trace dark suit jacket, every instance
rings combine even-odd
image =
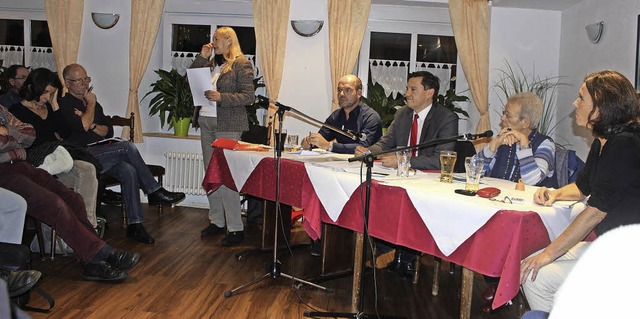
[[[458,135],[458,119],[457,115],[444,107],[434,103],[425,120],[418,143],[423,143],[435,139],[451,137]],[[387,131],[380,141],[369,148],[371,152],[394,149],[400,146],[407,146],[412,125],[413,119],[413,110],[405,105],[396,112],[394,119]],[[439,152],[442,150],[453,150],[456,142],[451,142],[434,146],[419,149],[416,157],[411,158],[411,169],[430,170],[440,169]]]
[[[255,94],[253,82],[254,77],[252,63],[244,56],[239,56],[231,67],[230,71],[220,75],[216,83],[217,91],[221,93],[221,101],[217,103],[218,132],[236,132],[249,130],[247,115],[246,106],[253,104],[255,98]],[[198,54],[189,68],[206,67],[211,67],[214,60],[209,61]]]

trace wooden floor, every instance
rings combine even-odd
[[[119,208],[103,207],[109,222],[104,239],[113,246],[138,251],[141,255],[140,263],[129,272],[129,278],[122,283],[113,284],[85,281],[81,279],[81,266],[71,257],[59,256],[54,261],[40,260],[39,255],[33,255],[33,267],[44,274],[40,285],[56,299],[55,309],[49,314],[30,313],[35,318],[304,318],[303,312],[310,310],[348,312],[351,307],[351,276],[320,283],[334,291],[329,293],[305,286],[293,289],[291,280],[281,277],[274,279],[269,278],[229,298],[223,296],[224,292],[265,274],[272,263],[272,253],[252,255],[240,261],[234,258],[235,253],[258,245],[260,233],[257,228],[247,228],[245,246],[229,248],[220,246],[221,237],[200,239],[199,233],[208,223],[206,210],[180,207],[165,210],[163,215],[157,215],[156,210],[145,205],[146,213],[145,228],[157,239],[154,245],[139,244],[127,238],[119,217]],[[454,319],[459,317],[459,302],[460,270],[451,276],[447,270],[441,272],[440,296],[432,297],[430,291],[432,269],[427,257],[421,270],[420,283],[415,285],[383,270],[366,276],[365,313],[376,314],[376,304],[378,314],[422,318]],[[284,273],[303,278],[316,276],[319,271],[319,258],[311,256],[307,247],[292,251],[294,255],[283,253],[279,257]],[[482,313],[480,295],[486,287],[482,276],[476,274],[471,318],[516,318],[516,307],[512,306],[491,315]],[[44,300],[34,296],[31,301],[34,306],[45,306]],[[306,236],[297,224],[294,237]],[[376,290],[373,283],[374,276],[377,282]],[[448,269],[448,263],[442,266]]]

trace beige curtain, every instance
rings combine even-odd
[[[337,90],[337,83],[342,76],[352,73],[355,66],[366,28],[371,4],[371,0],[352,0],[348,1],[340,0],[329,0],[329,39],[330,63],[332,86],[332,110],[339,108]]]
[[[488,96],[489,87],[488,83],[489,73],[489,13],[487,0],[449,0],[449,8],[452,26],[458,51],[463,69],[470,87],[473,99],[480,114],[480,118],[476,131],[478,133],[491,129],[489,113]]]
[[[281,85],[286,45],[287,30],[289,21],[290,0],[253,0],[252,5],[254,20],[254,28],[256,37],[257,53],[260,67],[268,94],[271,101],[277,101]],[[275,112],[275,108],[270,108],[267,115],[272,116]]]
[[[52,43],[54,57],[58,74],[63,84],[64,82],[62,75],[62,71],[66,65],[77,62],[78,53],[82,26],[84,2],[83,0],[44,0],[47,21]]]
[[[156,38],[162,16],[164,5],[164,0],[132,0],[131,5],[131,17],[129,71],[129,89],[127,110],[125,116],[129,116],[132,111],[135,115],[134,138],[134,142],[138,143],[143,142],[138,95],[138,90],[141,80],[145,73]],[[129,136],[128,128],[124,128],[122,133],[122,137]]]

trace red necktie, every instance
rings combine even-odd
[[[415,113],[412,125],[411,133],[410,138],[410,146],[413,146],[417,144],[418,128],[418,121],[419,115]],[[412,149],[412,156],[415,157],[417,153],[417,149]]]

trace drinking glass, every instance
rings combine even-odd
[[[466,182],[465,189],[471,191],[478,191],[479,187],[480,180],[484,169],[484,161],[476,156],[471,157],[466,157],[465,162]]]
[[[410,164],[411,154],[412,156],[411,150],[401,150],[403,151],[398,151],[394,153],[396,155],[397,159],[398,166],[397,167],[397,176],[406,177],[410,176],[409,175]]]
[[[286,142],[287,134],[287,130],[285,129],[284,128],[281,132],[277,130],[276,130],[274,134],[275,140],[275,144],[276,150],[282,151],[283,149],[284,151],[284,146]]]
[[[440,182],[453,183],[453,173],[454,167],[457,157],[457,153],[454,151],[450,151],[446,150],[440,152],[440,161],[441,171]]]

